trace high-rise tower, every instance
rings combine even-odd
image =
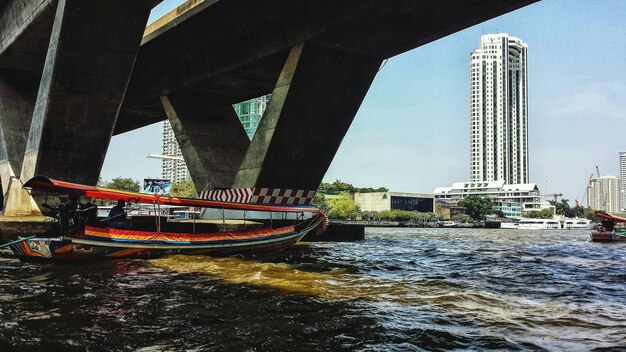
[[[621,182],[620,197],[621,202],[619,207],[621,212],[626,206],[626,152],[620,152],[619,155],[619,177]]]
[[[162,160],[162,178],[171,180],[173,183],[177,183],[183,180],[189,176],[187,167],[185,161],[169,158]],[[167,119],[163,124],[162,154],[165,156],[182,158],[182,154],[170,123]]]
[[[470,55],[469,72],[469,84],[470,177],[471,181],[486,181],[503,180],[508,184],[518,184],[529,183],[528,126],[528,110],[527,45],[519,39],[503,33],[482,35],[480,41],[480,47]]]
[[[592,209],[601,210],[610,213],[620,213],[620,180],[617,176],[608,175],[606,176],[602,176],[592,180],[589,185],[589,204]]]

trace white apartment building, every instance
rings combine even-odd
[[[620,179],[616,176],[608,175],[591,180],[588,190],[589,205],[592,209],[601,210],[610,213],[618,213],[622,210],[620,206],[621,190]]]
[[[463,182],[456,182],[450,187],[438,187],[433,191],[435,203],[439,202],[451,204],[457,204],[459,200],[472,195],[480,197],[486,197],[491,198],[494,203],[494,209],[504,211],[506,216],[512,218],[521,218],[524,212],[533,211],[538,211],[547,206],[543,201],[536,183],[520,184],[505,184],[504,180],[497,181]],[[505,209],[519,209],[519,213],[515,214],[506,214]],[[434,207],[437,208],[437,203]]]
[[[469,123],[470,157],[470,179],[474,182],[504,180],[506,184],[527,184],[529,180],[528,129],[528,110],[527,45],[519,39],[504,33],[482,35],[480,41],[480,47],[471,54],[469,60]]]
[[[620,206],[621,212],[624,212],[626,207],[626,152],[620,152],[619,155],[619,176],[622,188],[620,190],[621,197],[620,202],[621,200]]]
[[[184,160],[166,159],[162,159],[162,178],[171,180],[174,184],[189,177],[189,173],[186,164]],[[162,155],[182,158],[182,153],[180,149],[170,123],[167,119],[163,125],[162,150]]]

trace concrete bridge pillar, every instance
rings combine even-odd
[[[33,110],[35,103],[35,97],[28,88],[20,85],[20,79],[14,76],[10,79],[8,74],[2,74],[3,78],[0,78],[0,178],[2,185],[2,194],[6,196],[11,178],[20,175],[24,153],[29,132]]]
[[[133,66],[151,7],[149,0],[59,0],[31,124],[21,171],[21,179],[26,180],[39,174],[70,181],[88,184],[96,184]]]
[[[22,184],[19,179],[33,112],[33,108],[35,104],[35,97],[30,88],[22,85],[23,81],[19,79],[19,75],[4,73],[0,79],[0,178],[2,185],[2,192],[4,203],[4,214],[9,216],[30,215],[41,215],[35,203],[26,190],[22,189]]]
[[[228,103],[214,104],[197,97],[188,97],[172,95],[160,97],[165,110],[197,191],[204,191],[231,187],[250,142],[232,106]]]
[[[380,66],[382,59],[364,54],[333,49],[310,43],[305,43],[292,49],[285,64],[272,94],[271,99],[235,179],[234,188],[245,187],[263,187],[313,190],[317,189],[345,135]]]

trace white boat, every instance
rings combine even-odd
[[[539,219],[527,218],[525,219],[521,219],[517,228],[522,229],[536,230],[543,229],[560,229],[561,227],[560,221],[552,219]]]
[[[517,222],[501,222],[500,227],[502,229],[518,229],[519,227],[519,223]]]
[[[566,229],[593,229],[595,225],[592,221],[588,219],[583,219],[576,218],[572,219],[567,219],[564,221],[563,228]]]
[[[435,225],[437,227],[458,227],[458,225],[456,222],[452,221],[438,221],[440,222],[436,222]]]

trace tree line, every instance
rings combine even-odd
[[[352,184],[346,183],[338,179],[331,183],[321,183],[318,188],[317,193],[321,194],[336,195],[346,192],[350,194],[359,193],[387,192],[390,190],[385,187],[372,188],[372,187],[363,188],[355,187]]]

